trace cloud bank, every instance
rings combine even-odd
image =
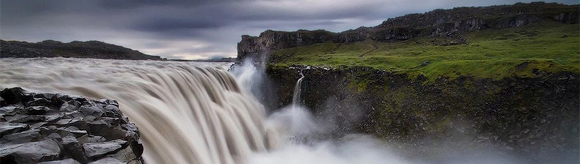
[[[26,1],[0,1],[0,39],[9,40],[17,40],[35,42],[50,39],[67,42],[77,40],[98,40],[138,50],[148,54],[177,59],[194,59],[215,58],[216,56],[233,57],[237,56],[236,45],[242,34],[256,35],[268,29],[290,31],[301,29],[325,29],[338,32],[363,26],[374,26],[389,18],[411,13],[420,13],[440,8],[444,9],[463,6],[480,6],[510,4],[519,2],[515,0],[491,0],[487,1],[467,0],[364,0],[357,1],[345,0],[218,0],[175,1],[155,0],[144,1],[136,0],[113,1],[109,0],[74,1],[70,0],[30,0]],[[568,4],[577,4],[577,0],[546,1]]]

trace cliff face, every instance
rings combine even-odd
[[[455,79],[439,78],[432,82],[421,76],[411,79],[404,74],[395,74],[366,67],[351,67],[335,69],[312,68],[301,70],[305,77],[302,83],[302,96],[303,104],[322,120],[330,120],[337,128],[330,134],[334,136],[349,133],[360,133],[373,134],[393,143],[398,143],[418,154],[431,144],[447,140],[461,148],[470,149],[484,143],[498,146],[500,150],[528,159],[527,163],[565,163],[564,160],[578,161],[579,129],[580,99],[578,99],[580,75],[570,72],[548,73],[538,78],[525,78],[513,77],[500,80],[465,77]],[[279,107],[290,104],[295,83],[299,77],[297,69],[271,65],[266,71],[277,87]]]
[[[508,28],[518,27],[542,21],[554,21],[562,23],[574,24],[579,22],[579,5],[565,5],[553,3],[549,3],[535,2],[536,3],[525,4],[521,3],[510,5],[483,7],[463,7],[446,10],[439,9],[421,14],[411,14],[386,20],[380,25],[373,27],[363,27],[338,33],[334,33],[322,30],[311,31],[301,30],[293,32],[286,32],[269,30],[262,33],[257,37],[244,35],[238,45],[238,60],[246,57],[261,58],[266,58],[271,51],[326,42],[345,43],[349,43],[367,40],[367,39],[384,42],[394,42],[419,37],[442,37],[461,44],[469,42],[462,37],[463,33],[481,30]]]
[[[0,58],[5,58],[9,57],[20,58],[45,57],[67,57],[88,58],[111,59],[148,60],[146,59],[157,60],[161,60],[160,56],[155,56],[147,55],[135,50],[115,45],[97,41],[87,41],[85,42],[75,41],[68,43],[63,43],[58,41],[48,40],[36,43],[21,42],[15,41],[8,41],[0,40]]]

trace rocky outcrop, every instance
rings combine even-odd
[[[161,60],[160,56],[153,56],[144,54],[138,51],[115,45],[97,41],[87,41],[85,42],[75,41],[68,43],[63,43],[58,41],[48,40],[36,43],[32,43],[15,41],[8,41],[0,40],[0,58],[23,58],[46,57],[64,57],[87,58],[110,59],[142,60]]]
[[[258,61],[268,57],[270,51],[274,51],[280,49],[303,46],[309,45],[317,43],[322,43],[333,39],[337,34],[323,30],[309,31],[305,30],[301,30],[294,32],[285,32],[269,30],[261,33],[259,37],[254,37],[246,35],[242,35],[242,41],[238,43],[238,59],[242,59],[244,57],[252,57]]]
[[[9,88],[0,92],[0,163],[88,163],[92,162],[99,163],[143,163],[142,157],[143,149],[137,127],[124,116],[119,109],[119,104],[113,100],[89,100],[85,98],[49,93],[29,93],[19,88]]]
[[[329,134],[334,137],[349,133],[365,133],[378,136],[391,143],[399,143],[412,153],[420,154],[429,144],[447,141],[454,143],[445,145],[451,147],[455,145],[466,151],[474,148],[479,144],[495,145],[502,151],[520,156],[527,160],[525,163],[566,163],[562,160],[579,161],[580,101],[579,97],[580,89],[580,74],[569,72],[550,73],[542,72],[538,78],[509,77],[504,79],[483,79],[464,76],[455,79],[441,78],[431,81],[423,76],[411,77],[406,74],[393,73],[366,67],[345,67],[333,69],[310,67],[297,67],[269,66],[267,72],[276,88],[280,108],[291,103],[293,90],[301,68],[305,77],[302,83],[302,96],[303,104],[322,120],[331,121],[337,128]]]
[[[322,30],[311,31],[303,30],[292,32],[273,31],[269,30],[262,33],[257,37],[244,35],[238,45],[238,59],[249,57],[261,60],[268,58],[270,52],[282,49],[309,45],[324,42],[349,43],[367,40],[367,39],[384,42],[395,42],[420,37],[442,38],[438,40],[450,40],[442,44],[446,45],[467,44],[468,42],[463,36],[468,32],[491,29],[511,28],[523,26],[543,21],[554,21],[569,24],[576,24],[579,20],[579,5],[567,5],[552,3],[534,2],[529,4],[523,3],[519,3],[512,5],[507,5],[483,7],[460,7],[446,10],[440,9],[420,14],[410,14],[403,16],[389,19],[377,26],[373,27],[363,27],[338,33],[334,33]]]

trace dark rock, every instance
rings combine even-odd
[[[78,117],[75,117],[68,119],[69,118],[65,119],[61,119],[54,123],[56,125],[61,126],[65,126],[72,125],[81,126],[84,121],[82,120],[83,118]]]
[[[12,123],[0,122],[0,137],[2,137],[8,134],[9,134],[20,132],[29,129],[29,126],[26,124],[16,123]]]
[[[7,104],[13,104],[18,103],[22,101],[24,94],[24,90],[21,88],[17,87],[15,88],[7,88],[3,90],[0,92],[0,96],[4,99]]]
[[[49,124],[46,122],[36,122],[38,123],[31,124],[30,127],[32,129],[37,129],[41,127],[47,125],[45,124]]]
[[[106,140],[106,138],[102,136],[88,135],[83,135],[85,136],[78,137],[78,139],[81,144],[88,143],[94,143],[105,142]]]
[[[13,123],[20,123],[37,122],[44,122],[45,120],[45,116],[43,115],[30,115],[16,114],[18,115],[10,116],[5,116],[5,118],[8,122]]]
[[[63,102],[59,109],[59,110],[64,111],[76,111],[80,106],[81,105],[80,102],[72,100],[71,101]]]
[[[45,121],[48,122],[53,123],[59,121],[59,119],[60,119],[65,115],[62,113],[55,113],[51,114],[45,115]]]
[[[88,134],[87,131],[83,130],[79,130],[78,128],[73,126],[70,126],[66,128],[58,128],[57,132],[62,136],[74,135],[72,136],[76,137],[80,137]]]
[[[48,107],[49,106],[53,106],[53,102],[51,100],[42,98],[35,98],[31,101],[29,101],[24,105],[29,106],[44,106]]]
[[[1,97],[0,98],[0,107],[8,105],[7,101],[5,100]]]
[[[62,140],[62,136],[60,134],[56,133],[53,133],[49,135],[44,138],[49,138],[53,139],[57,141],[61,141]]]
[[[116,106],[112,105],[109,105],[105,106],[103,111],[105,112],[103,116],[108,117],[119,117],[121,116],[121,112],[119,108]]]
[[[49,100],[54,98],[57,94],[51,93],[42,93],[40,94],[35,94],[34,93],[33,98],[50,99]]]
[[[114,158],[103,158],[103,159],[93,162],[89,163],[92,164],[126,164]]]
[[[26,114],[31,115],[43,115],[47,113],[49,110],[50,112],[50,108],[46,107],[46,106],[50,105],[49,103],[48,105],[42,106],[30,106],[25,108]]]
[[[20,88],[2,90],[5,96],[14,99],[13,104],[0,107],[0,163],[36,163],[49,160],[53,163],[88,163],[105,158],[113,158],[124,163],[142,163],[143,146],[139,141],[139,133],[137,127],[124,116],[120,110],[116,101],[108,100],[89,100],[85,98],[54,94],[44,94],[28,93]],[[100,162],[114,161],[108,159]],[[67,160],[64,158],[73,158]]]
[[[107,156],[112,157],[119,160],[120,161],[124,163],[128,163],[128,162],[136,160],[137,158],[134,153],[135,151],[130,147],[126,147],[121,150],[120,149],[117,153],[110,155]]]
[[[98,117],[102,116],[103,112],[104,111],[100,108],[96,106],[92,106],[84,105],[80,107],[80,112],[85,115],[89,115],[93,116]]]
[[[37,141],[40,135],[39,132],[41,132],[37,129],[31,129],[29,130],[16,133],[9,134],[2,137],[1,136],[0,143],[1,144],[19,144],[28,142],[32,142]]]
[[[127,141],[126,141],[118,139],[116,140],[111,141],[96,143],[87,143],[83,144],[84,151],[89,158],[95,159],[100,158],[108,154],[113,154],[122,149],[127,143]]]
[[[0,114],[3,115],[12,115],[16,114],[15,110],[18,110],[16,111],[20,110],[18,106],[11,105],[9,106],[5,106],[0,108]]]
[[[0,148],[0,162],[5,163],[36,163],[40,162],[53,160],[58,159],[60,154],[60,150],[59,146],[57,142],[51,139],[47,139],[42,141],[11,145],[5,145]]]
[[[80,164],[79,162],[73,159],[66,159],[62,160],[50,161],[38,163],[39,164]]]
[[[73,136],[70,136],[70,135],[63,138],[62,139],[62,143],[64,151],[65,152],[71,157],[74,159],[83,163],[88,163],[86,162],[90,161],[86,155],[85,154],[81,145],[77,139]]]
[[[131,141],[130,142],[130,146],[135,156],[139,157],[144,152],[144,148],[142,143],[141,140],[133,140]]]

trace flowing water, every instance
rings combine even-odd
[[[250,65],[242,66],[232,74],[225,71],[231,63],[207,63],[152,61],[128,61],[91,59],[37,58],[35,59],[0,59],[0,88],[19,86],[33,92],[53,92],[118,100],[122,112],[139,127],[145,149],[144,156],[147,163],[196,164],[386,164],[480,163],[513,164],[514,160],[504,156],[489,155],[493,150],[478,151],[473,158],[463,154],[459,156],[447,148],[451,157],[440,162],[436,162],[405,158],[391,149],[390,145],[371,136],[351,134],[337,139],[306,140],[313,136],[325,133],[328,129],[324,120],[316,119],[301,104],[301,88],[304,75],[297,81],[292,104],[277,110],[268,116],[262,104],[257,101],[251,93],[260,87],[260,82],[265,74],[263,69],[258,69]]]
[[[144,158],[149,163],[175,163],[226,164],[240,163],[253,152],[259,152],[264,151],[274,145],[269,141],[263,122],[265,115],[264,108],[238,85],[235,79],[222,68],[232,64],[214,63],[166,62],[152,61],[125,61],[86,59],[73,59],[54,58],[50,59],[0,59],[0,88],[19,86],[31,91],[46,92],[55,92],[86,96],[99,99],[104,98],[118,100],[122,111],[126,116],[139,127],[145,149]]]

